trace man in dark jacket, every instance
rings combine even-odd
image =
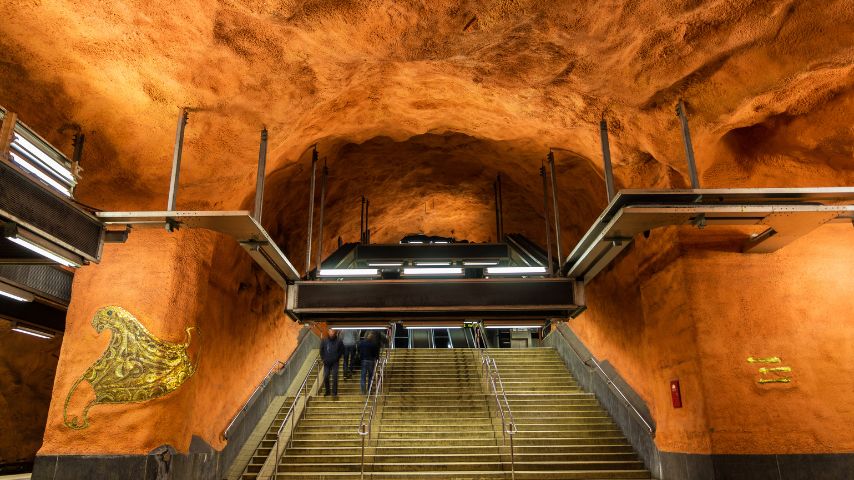
[[[324,396],[330,396],[330,375],[332,382],[332,395],[337,398],[339,361],[344,351],[344,347],[335,330],[330,330],[327,337],[321,343],[320,350],[320,354],[324,367],[323,379],[325,390]]]
[[[361,359],[361,371],[360,388],[362,395],[367,394],[370,387],[370,383],[373,376],[374,369],[379,353],[379,347],[375,332],[371,331],[368,336],[359,342],[358,349]]]

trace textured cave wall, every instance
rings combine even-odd
[[[854,255],[851,248],[854,232],[849,224],[826,225],[773,254],[745,255],[738,251],[747,234],[729,229],[671,229],[654,231],[648,241],[638,237],[636,244],[588,285],[589,310],[569,324],[597,358],[610,361],[650,408],[657,425],[656,444],[663,451],[715,454],[742,454],[851,452],[854,438],[847,427],[854,421],[854,392],[849,381],[854,373],[854,329],[851,324]],[[760,367],[791,366],[791,384],[758,384]],[[680,379],[684,408],[671,407],[669,380]],[[782,364],[750,364],[745,360],[749,357],[780,356]],[[626,278],[634,275],[638,278],[635,288]]]
[[[323,253],[330,254],[339,235],[347,242],[358,238],[358,196],[369,196],[374,241],[394,241],[414,230],[483,242],[494,237],[491,183],[497,171],[504,175],[506,231],[519,231],[542,242],[542,200],[537,170],[549,147],[556,147],[565,254],[606,203],[600,173],[599,118],[608,117],[618,186],[625,188],[674,188],[686,186],[684,157],[674,106],[680,96],[687,100],[702,187],[854,185],[854,11],[849,0],[711,0],[578,2],[326,0],[147,2],[72,0],[33,2],[0,0],[0,103],[69,154],[75,127],[87,134],[79,199],[103,210],[164,209],[178,107],[194,107],[187,129],[178,208],[229,210],[251,206],[259,130],[265,125],[271,130],[264,223],[299,269],[303,269],[310,146],[317,143],[331,170]],[[280,334],[280,294],[236,247],[150,232],[135,231],[128,246],[108,246],[104,263],[81,270],[70,319],[71,337],[63,348],[45,452],[147,451],[167,439],[183,451],[193,432],[217,446],[218,425],[201,426],[201,399],[226,380],[197,374],[180,392],[142,406],[94,407],[92,427],[75,438],[58,423],[57,404],[72,381],[101,353],[107,335],[96,336],[87,322],[102,303],[125,301],[164,338],[180,339],[183,324],[196,321],[205,327],[198,341],[211,352],[200,368],[215,370],[232,345],[205,331],[227,332],[242,346],[261,339],[266,357],[288,348],[292,333]],[[692,349],[719,355],[699,340],[709,318],[684,316],[699,289],[727,286],[726,260],[764,273],[768,256],[746,257],[728,252],[709,253],[717,282],[684,292],[700,258],[670,259],[694,248],[682,240],[677,250],[653,235],[590,286],[591,309],[573,324],[594,352],[610,359],[648,401],[664,424],[660,446],[683,451],[706,451],[735,443],[707,430],[718,420],[704,414],[718,398]],[[217,395],[217,419],[237,407],[270,362],[247,357],[244,378],[227,377],[230,395]],[[685,382],[686,409],[665,413],[660,384],[675,371],[696,379]],[[171,242],[187,244],[196,281],[178,284],[170,261],[187,261]],[[171,425],[173,409],[186,407],[194,419]],[[702,390],[709,396],[709,407],[695,402],[691,395]],[[205,290],[203,305],[185,297]],[[791,312],[779,311],[780,324],[790,325]],[[744,295],[759,295],[758,287],[744,288]],[[119,422],[108,431],[105,420]]]
[[[276,359],[286,359],[295,346],[299,327],[282,313],[282,292],[231,239],[202,230],[180,231],[171,234],[158,229],[133,231],[127,244],[106,245],[102,263],[80,269],[75,278],[73,299],[68,313],[66,333],[59,362],[43,445],[38,454],[146,454],[160,445],[169,444],[181,452],[187,452],[194,434],[219,451],[224,445],[222,431]],[[71,386],[106,349],[112,332],[97,333],[90,324],[94,313],[105,305],[119,305],[134,314],[156,337],[169,342],[184,342],[186,327],[195,327],[189,353],[197,368],[196,373],[174,392],[146,402],[96,405],[89,411],[90,427],[74,431],[63,424],[64,403]],[[78,414],[94,394],[88,382],[82,382],[68,406],[69,415]]]
[[[0,423],[0,465],[10,463],[31,462],[40,446],[46,423],[51,391],[62,339],[61,335],[49,340],[41,339],[11,331],[13,323],[0,318],[0,382]]]

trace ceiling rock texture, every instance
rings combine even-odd
[[[505,177],[506,228],[542,239],[542,191],[538,170],[549,148],[555,148],[567,249],[581,234],[605,204],[598,121],[608,118],[618,187],[685,187],[687,174],[675,105],[683,97],[688,107],[702,187],[851,185],[854,181],[854,13],[850,0],[512,1],[301,1],[289,0],[164,2],[60,0],[46,2],[0,1],[0,102],[67,153],[75,127],[88,135],[78,199],[99,209],[165,209],[178,108],[190,107],[178,209],[249,209],[254,188],[259,132],[265,125],[270,131],[265,223],[295,258],[304,240],[310,149],[315,143],[331,170],[327,238],[357,239],[359,195],[371,198],[373,241],[396,241],[403,233],[420,231],[478,241],[494,239],[491,183],[498,172]]]

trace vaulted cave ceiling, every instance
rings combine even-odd
[[[190,107],[178,201],[179,209],[231,210],[251,207],[260,128],[271,131],[264,223],[297,255],[305,230],[310,150],[314,143],[331,168],[327,236],[357,239],[359,195],[370,197],[374,241],[394,241],[407,232],[450,235],[475,241],[493,240],[492,181],[498,172],[504,176],[506,228],[542,238],[542,190],[538,170],[549,148],[555,147],[566,243],[576,240],[605,204],[598,121],[608,118],[618,186],[625,188],[684,188],[687,174],[674,104],[683,97],[688,105],[702,187],[854,185],[854,11],[849,0],[799,1],[462,1],[219,1],[161,2],[59,0],[48,2],[3,1],[4,21],[0,23],[0,103],[69,154],[72,130],[78,126],[88,135],[78,199],[99,209],[165,209],[178,108]]]

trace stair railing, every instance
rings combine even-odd
[[[282,456],[284,452],[281,447],[283,431],[290,422],[290,433],[285,450],[291,446],[295,432],[295,426],[308,407],[308,399],[315,385],[308,386],[308,381],[314,371],[323,365],[319,356],[315,360],[305,376],[284,419],[277,432],[276,437],[276,452],[274,473],[271,477],[277,478]],[[298,402],[302,396],[303,402],[303,409],[297,412]],[[320,380],[322,373],[319,369],[316,384]]]
[[[386,353],[379,359],[375,363],[374,371],[372,376],[360,419],[359,426],[357,432],[360,436],[361,442],[360,478],[364,478],[365,456],[365,446],[371,432],[372,423],[376,410],[379,396],[381,391],[384,378],[384,368],[388,361],[390,349],[386,349]]]
[[[578,359],[586,366],[593,369],[605,379],[607,386],[611,388],[622,398],[624,405],[630,408],[634,414],[635,418],[646,428],[652,438],[654,438],[656,431],[654,427],[650,425],[639,411],[623,392],[619,388],[602,368],[598,362],[591,355],[586,361],[573,345],[568,336],[561,330],[560,326],[556,324],[554,330],[558,331]]]
[[[475,328],[476,337],[481,345],[479,349],[481,358],[483,377],[490,388],[497,406],[501,418],[503,439],[505,446],[509,436],[511,463],[511,479],[515,480],[515,461],[514,436],[518,431],[513,413],[506,395],[506,392],[494,357],[489,354],[486,348],[483,347],[487,345],[483,325],[479,323]]]
[[[287,362],[287,363],[280,360],[275,361],[267,373],[260,382],[247,399],[243,405],[233,417],[223,432],[223,438],[228,439],[230,430],[240,416],[245,413],[256,396],[270,381],[274,373],[278,372],[285,368],[290,361],[290,357]]]

